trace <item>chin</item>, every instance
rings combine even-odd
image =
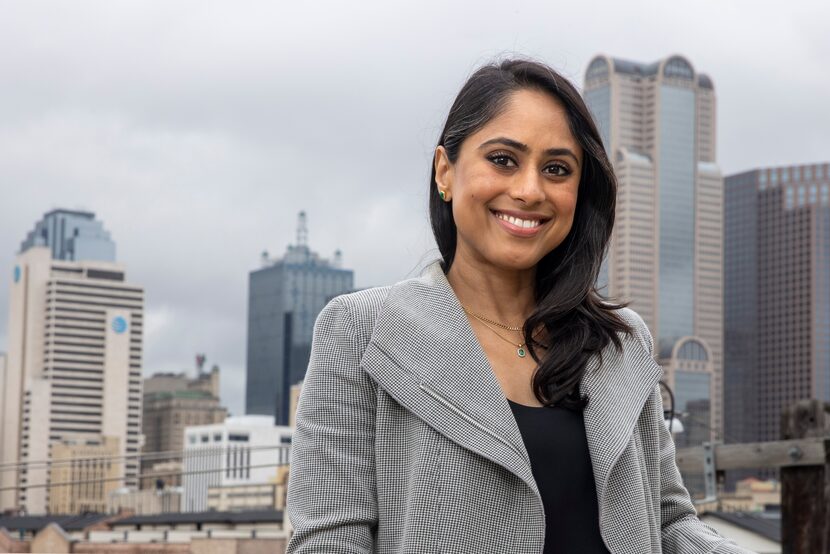
[[[523,271],[534,269],[541,259],[541,258],[525,256],[503,256],[501,257],[495,257],[490,260],[490,263],[494,266],[504,270]]]

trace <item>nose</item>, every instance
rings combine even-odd
[[[543,185],[543,177],[534,171],[525,171],[522,175],[518,176],[516,181],[511,188],[509,195],[515,200],[519,201],[527,205],[534,205],[542,202],[545,197]]]

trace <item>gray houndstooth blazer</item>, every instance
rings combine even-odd
[[[292,451],[287,508],[294,530],[287,553],[458,553],[541,554],[545,529],[543,507],[522,437],[506,399],[450,285],[436,261],[421,276],[390,287],[370,289],[336,298],[322,311],[316,323],[310,363],[298,406]],[[611,553],[747,553],[699,521],[675,464],[673,443],[664,425],[659,385],[661,367],[654,361],[652,337],[639,315],[627,308],[620,311],[638,332],[635,338],[622,335],[624,350],[620,355],[611,344],[603,353],[603,365],[592,356],[580,389],[590,397],[584,418],[599,503],[601,535]]]

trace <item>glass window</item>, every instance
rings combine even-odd
[[[778,180],[778,172],[776,169],[772,169],[771,171],[770,169],[770,181],[772,185],[777,184]]]
[[[781,183],[785,183],[789,182],[790,177],[789,168],[782,168],[781,171]]]
[[[821,187],[821,203],[826,206],[830,201],[830,185],[824,183]]]
[[[793,189],[789,186],[786,190],[786,209],[791,209],[793,208],[794,200],[794,196]]]
[[[189,438],[189,443],[192,444],[196,444],[197,439],[196,436],[192,435],[190,435]]]
[[[767,181],[767,174],[765,170],[761,170],[759,173],[759,183],[762,185],[766,185]]]
[[[803,175],[805,180],[812,180],[813,178],[813,170],[812,166],[808,166],[803,168]]]
[[[810,184],[809,193],[809,203],[812,204],[816,204],[817,202],[817,187],[815,184],[811,185]]]
[[[805,191],[805,187],[801,186],[799,187],[798,188],[798,206],[803,206],[805,203],[805,198],[806,196]]]
[[[208,443],[209,441],[209,435],[205,434],[201,436],[201,442],[204,443]]]
[[[222,440],[222,434],[220,433],[215,433],[213,437],[214,442],[221,442]]]

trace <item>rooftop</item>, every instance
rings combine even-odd
[[[707,512],[706,515],[718,518],[726,522],[758,534],[772,541],[781,542],[781,516],[780,512]]]
[[[44,528],[53,522],[59,525],[63,529],[67,531],[79,531],[84,529],[89,526],[112,517],[111,515],[95,513],[75,515],[42,515],[20,516],[0,516],[0,528],[5,528],[11,532],[22,530],[28,532],[36,532]]]

